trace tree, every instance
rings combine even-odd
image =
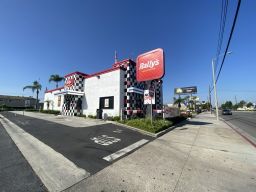
[[[60,76],[57,74],[53,75],[51,75],[49,79],[49,83],[50,82],[54,81],[56,84],[56,88],[58,88],[58,83],[64,80],[65,78]]]
[[[41,90],[42,86],[38,81],[34,81],[32,85],[25,86],[23,89],[23,91],[26,89],[31,89],[34,94],[34,91],[36,91],[36,110],[38,107],[38,99],[39,91]]]
[[[220,106],[224,109],[232,109],[233,107],[233,103],[230,101],[226,101],[225,103]]]
[[[210,103],[208,102],[205,103],[200,106],[202,106],[202,110],[210,110]]]
[[[250,102],[248,103],[247,103],[246,107],[249,108],[253,106],[253,104],[254,103]]]
[[[181,106],[181,103],[185,104],[187,102],[188,98],[188,97],[181,98],[179,95],[179,98],[175,98],[174,96],[174,104],[178,104],[178,108],[182,107]]]
[[[243,100],[242,100],[238,103],[238,107],[243,108],[246,104],[247,103]]]

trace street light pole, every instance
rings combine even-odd
[[[221,54],[219,55],[215,58],[212,59],[212,70],[213,80],[214,92],[215,100],[216,114],[216,118],[218,122],[219,118],[218,103],[217,92],[216,87],[215,72],[215,60],[219,57],[223,55],[224,54]],[[232,52],[233,51],[229,51],[228,53],[227,51],[227,54],[231,54]]]
[[[215,59],[212,59],[212,70],[213,80],[214,92],[215,102],[216,114],[217,122],[219,120],[218,105],[217,92],[216,87],[215,72],[215,65],[214,67],[215,63]]]

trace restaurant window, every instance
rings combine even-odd
[[[58,96],[58,107],[62,106],[61,105],[61,96]]]
[[[103,109],[114,109],[114,96],[111,96],[107,97],[100,97],[100,108]]]

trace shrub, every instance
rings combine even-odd
[[[177,116],[179,117],[174,117],[163,120],[164,119],[157,119],[153,120],[153,125],[151,125],[151,120],[149,119],[144,118],[136,119],[124,120],[122,121],[118,120],[118,122],[124,124],[141,129],[149,132],[156,133],[157,133],[168,128],[173,125],[178,123],[186,119],[185,117]]]
[[[114,116],[113,119],[113,121],[120,121],[120,117],[118,116]]]
[[[39,110],[37,109],[33,109],[29,108],[31,109],[25,109],[25,111],[32,112],[39,112]]]
[[[125,124],[131,126],[147,131],[154,133],[160,132],[161,131],[171,126],[172,124],[172,122],[171,121],[163,120],[155,120],[153,121],[153,125],[151,125],[151,120],[149,119],[130,119],[132,120],[127,120],[123,122]]]
[[[57,115],[60,114],[60,111],[54,110],[44,110],[40,111],[42,113],[53,114]]]
[[[96,119],[96,116],[94,115],[88,115],[89,118]]]
[[[80,115],[78,115],[78,117],[82,117],[86,118],[86,115],[82,114]]]
[[[89,118],[93,118],[93,115],[88,115]]]

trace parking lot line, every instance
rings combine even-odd
[[[3,126],[18,148],[31,166],[34,171],[38,176],[44,184],[49,191],[61,191],[90,176],[90,173],[74,164],[74,163],[61,154],[56,151],[47,145],[25,131],[17,125],[6,118],[0,114],[0,122]]]
[[[113,161],[118,158],[126,154],[135,149],[148,142],[150,140],[143,139],[131,145],[116,152],[103,158],[105,160],[110,162]]]

